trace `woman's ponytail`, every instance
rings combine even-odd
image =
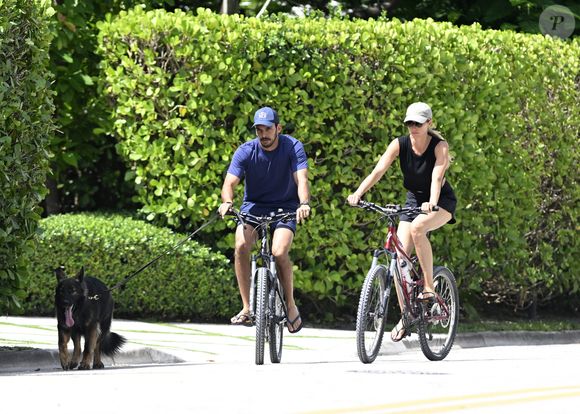
[[[429,135],[433,137],[440,138],[438,139],[446,141],[443,137],[440,132],[434,129],[429,129],[428,132]],[[453,158],[449,152],[448,154],[448,161],[449,165],[453,162]]]

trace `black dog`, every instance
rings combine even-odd
[[[67,278],[62,266],[54,270],[58,280],[55,295],[55,302],[58,327],[58,341],[60,362],[63,370],[73,369],[78,365],[79,370],[91,369],[91,361],[93,369],[100,369],[104,368],[101,358],[101,353],[111,356],[115,355],[126,341],[124,337],[110,331],[114,303],[111,295],[105,284],[95,278],[88,276],[84,277],[84,266],[74,278]],[[73,358],[69,360],[68,343],[72,336],[74,345]],[[84,336],[84,348],[82,360],[79,366],[81,336]]]

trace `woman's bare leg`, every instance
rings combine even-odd
[[[433,292],[433,258],[432,249],[427,233],[436,229],[447,223],[452,217],[451,213],[441,208],[438,211],[427,214],[422,214],[415,218],[411,224],[411,235],[416,252],[424,277],[424,292]]]

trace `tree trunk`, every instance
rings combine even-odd
[[[220,11],[221,14],[235,14],[239,13],[240,9],[239,8],[239,0],[222,0],[222,3]]]
[[[529,306],[528,311],[528,319],[531,320],[537,320],[538,316],[537,309],[537,293],[535,289],[534,290],[532,298],[532,301]]]
[[[46,181],[46,185],[49,191],[44,201],[45,209],[44,214],[47,216],[60,213],[60,205],[58,192],[57,188],[57,184],[55,180],[52,176],[48,176]]]

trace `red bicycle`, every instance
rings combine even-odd
[[[457,284],[454,276],[450,270],[442,266],[435,266],[433,274],[434,281],[435,299],[428,301],[421,301],[417,298],[423,289],[423,276],[416,257],[410,257],[405,253],[396,233],[396,225],[399,214],[407,212],[423,212],[419,208],[405,208],[398,205],[381,206],[360,200],[358,207],[368,211],[379,213],[388,223],[388,233],[384,245],[374,251],[372,263],[364,282],[359,302],[356,327],[357,347],[359,358],[363,363],[372,363],[378,355],[382,342],[393,280],[397,280],[401,289],[403,306],[402,317],[403,325],[409,335],[415,327],[423,354],[430,360],[442,360],[448,355],[454,342],[458,320],[459,300]],[[381,258],[390,259],[390,265],[380,263]]]

